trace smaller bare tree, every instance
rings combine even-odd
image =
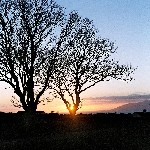
[[[119,62],[114,60],[111,55],[117,52],[113,42],[111,42],[107,39],[103,39],[97,36],[98,30],[94,27],[93,22],[86,18],[82,19],[76,12],[72,12],[67,22],[65,27],[62,29],[60,37],[61,43],[61,50],[63,53],[59,55],[60,57],[57,65],[58,69],[55,74],[55,87],[54,85],[55,94],[58,94],[65,104],[71,115],[75,115],[77,110],[79,109],[82,103],[81,102],[80,94],[93,86],[98,83],[104,81],[108,81],[113,78],[119,80],[131,81],[133,79],[131,76],[135,69],[130,66],[124,65],[119,65]],[[69,97],[65,97],[67,92]],[[66,98],[69,98],[70,96],[71,102]]]

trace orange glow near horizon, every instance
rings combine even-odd
[[[85,98],[82,104],[82,107],[76,112],[79,113],[91,113],[105,111],[113,109],[128,103],[130,102],[125,100],[119,101],[102,99],[90,98]],[[69,112],[66,107],[66,106],[62,100],[60,99],[54,99],[53,101],[48,103],[46,101],[45,105],[39,104],[37,110],[38,111],[45,111],[47,113],[55,112],[58,113],[63,113],[68,114]],[[11,96],[11,94],[9,97],[5,99],[3,96],[3,98],[0,104],[0,111],[5,112],[12,112],[23,111],[23,109],[22,108],[18,108],[14,107],[12,103],[10,102]],[[4,94],[8,95],[9,94],[8,91]],[[73,105],[71,105],[71,109],[73,109]],[[67,97],[68,99],[69,101],[69,97]],[[46,96],[47,94],[43,95]],[[81,98],[82,100],[82,97]]]
[[[83,113],[94,112],[98,112],[106,110],[110,110],[114,108],[116,108],[125,104],[128,104],[124,102],[117,102],[117,103],[110,101],[112,102],[102,102],[100,101],[95,103],[93,102],[86,102],[86,100],[83,104],[82,108],[81,108],[76,112],[79,113]],[[51,113],[53,111],[59,113],[69,113],[69,112],[66,107],[64,103],[62,101],[58,101],[54,103],[53,102],[49,103],[46,105],[39,105],[37,110],[40,111],[45,111],[47,113]],[[13,104],[8,103],[8,105],[0,105],[0,111],[7,112],[13,112],[22,111],[23,109],[21,108],[17,108],[12,105]],[[71,107],[71,110],[73,110],[73,104]]]
[[[98,112],[102,111],[109,110],[116,108],[125,104],[127,104],[127,102],[119,102],[109,101],[103,102],[105,101],[100,102],[102,101],[96,102],[90,102],[86,101],[82,104],[84,105],[76,112],[79,113]],[[51,105],[51,103],[46,106],[47,105],[43,106],[45,107],[41,106],[42,110],[43,110],[48,113],[52,112],[50,110],[51,108],[54,112],[63,113],[69,113],[69,112],[66,107],[64,103],[60,101],[59,104],[59,106],[58,104],[57,106],[58,102],[57,103],[56,105]],[[73,110],[73,104],[71,107],[71,110]]]
[[[82,108],[81,108],[76,112],[79,113],[94,112],[98,111],[109,110],[115,108],[124,104],[126,103],[119,102],[121,103],[116,102],[118,103],[112,102],[107,102],[109,101],[104,102],[100,100],[86,100],[86,98],[83,102]],[[65,104],[64,103],[61,99],[55,99],[51,102],[47,103],[45,103],[46,105],[39,104],[37,110],[40,111],[45,111],[47,113],[51,113],[52,111],[60,113],[69,113],[67,109]],[[0,106],[0,111],[5,112],[12,112],[23,111],[23,109],[22,108],[18,108],[14,107],[12,103],[10,101],[12,95],[14,95],[13,91],[11,90],[3,90],[1,95],[0,96],[1,101]],[[43,97],[45,97],[49,94],[45,93]],[[69,99],[67,100],[70,100],[70,97],[68,96],[65,97]],[[73,105],[72,104],[71,109],[73,109]]]
[[[128,103],[130,103],[129,100],[120,100],[122,101],[107,99],[99,99],[97,95],[97,98],[85,98],[85,99],[82,97],[88,97],[89,95],[81,95],[81,99],[83,98],[82,108],[81,108],[76,112],[79,113],[88,113],[105,111],[113,109]],[[1,99],[0,106],[0,112],[14,112],[14,113],[18,111],[23,111],[23,109],[22,108],[18,108],[14,107],[12,103],[10,101],[12,97],[12,95],[15,95],[17,99],[19,99],[18,98],[11,89],[7,89],[6,91],[5,87],[4,89],[5,85],[2,89],[1,87],[0,101]],[[62,100],[60,99],[54,99],[53,101],[48,103],[46,101],[45,105],[39,104],[37,110],[38,111],[44,111],[47,113],[55,112],[59,113],[63,113],[68,114],[69,112],[66,107],[66,106]],[[72,105],[71,101],[72,102],[70,97],[66,95],[65,97]],[[42,100],[42,97],[47,97],[48,95],[49,97],[48,92],[44,92],[46,93],[41,97]],[[90,94],[90,92],[86,92],[88,93]],[[71,107],[72,109],[74,108],[72,107]]]
[[[110,110],[116,108],[125,104],[128,104],[126,103],[121,102],[119,103],[109,103],[105,102],[107,103],[95,104],[83,105],[83,109],[82,107],[81,110],[78,111],[81,112],[79,111],[83,112],[81,111],[86,112],[97,112]]]

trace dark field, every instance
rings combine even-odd
[[[95,115],[78,115],[73,118],[67,115],[49,114],[39,114],[33,115],[21,114],[13,114],[0,114],[0,150],[6,149],[11,150],[35,150],[60,150],[66,149],[75,150],[80,150],[84,149],[91,150],[127,150],[150,150],[150,118],[146,117],[139,118],[135,118],[130,115],[121,115],[113,114],[101,115],[103,114]]]

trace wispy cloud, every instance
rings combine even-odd
[[[116,102],[114,103],[120,102],[129,103],[134,102],[138,102],[146,100],[150,100],[150,94],[131,94],[133,95],[121,96],[110,96],[106,97],[108,96],[102,97],[97,97],[93,98],[95,97],[84,98],[85,101],[99,102],[104,103],[112,103]]]

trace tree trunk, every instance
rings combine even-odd
[[[37,108],[37,104],[33,101],[35,100],[30,100],[27,105],[26,101],[25,103],[25,99],[24,98],[22,104],[24,111],[25,109],[25,112],[31,113],[35,113]]]
[[[32,103],[28,105],[25,111],[29,113],[35,113],[36,112],[37,106],[35,103],[36,102],[30,102]]]

